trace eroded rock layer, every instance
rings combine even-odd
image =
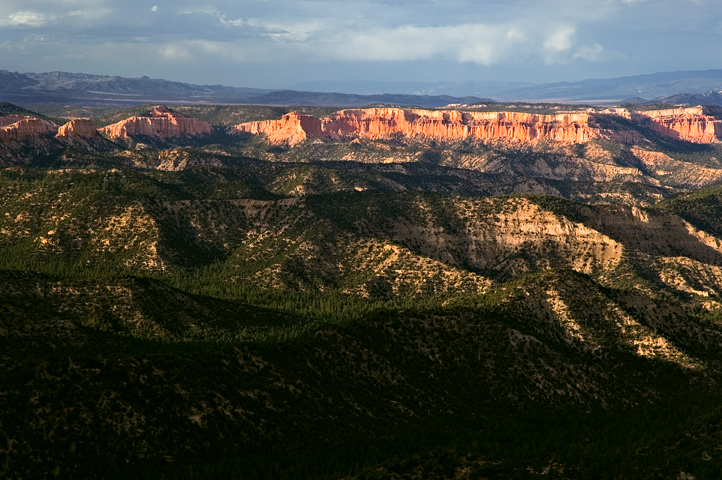
[[[98,136],[98,132],[91,119],[86,118],[77,118],[79,119],[74,119],[63,125],[58,130],[57,137],[66,138],[75,138],[79,137],[84,138],[92,138]]]
[[[284,115],[281,119],[240,124],[232,129],[237,132],[260,133],[266,134],[270,142],[295,144],[308,138],[318,138],[334,140],[360,138],[377,140],[399,134],[409,137],[420,136],[439,139],[458,140],[470,137],[486,140],[508,139],[529,142],[548,140],[570,143],[585,143],[594,134],[588,123],[588,113],[572,113],[553,115],[542,115],[508,112],[473,112],[416,110],[393,108],[363,109],[343,110],[330,117],[320,119],[313,116],[294,112]]]
[[[138,135],[168,138],[208,134],[212,133],[212,126],[208,123],[176,113],[172,112],[165,107],[161,106],[155,108],[146,116],[135,116],[100,129],[102,133],[113,139],[123,139]]]
[[[715,117],[706,113],[703,107],[672,109],[641,112],[630,112],[631,119],[652,129],[662,135],[696,143],[712,143],[722,139],[722,121]]]
[[[385,108],[343,110],[330,117],[320,118],[296,112],[287,113],[279,120],[248,122],[233,127],[232,131],[266,135],[269,142],[277,144],[286,143],[293,145],[307,139],[343,140],[358,138],[375,140],[400,135],[407,137],[423,137],[444,140],[458,140],[469,138],[484,140],[506,140],[527,142],[550,141],[573,144],[586,143],[592,138],[599,136],[627,143],[636,143],[640,135],[633,131],[606,131],[590,126],[590,117],[601,115],[618,115],[647,127],[662,135],[698,143],[712,143],[722,138],[722,122],[717,117],[707,114],[701,106],[695,108],[638,112],[616,109],[602,112],[562,113],[550,115],[510,112],[481,112],[437,111]]]
[[[18,140],[36,135],[42,135],[50,133],[54,134],[57,130],[58,126],[50,122],[38,118],[14,115],[0,117],[0,142],[6,143],[11,141]]]

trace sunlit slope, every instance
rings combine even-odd
[[[181,172],[162,179],[131,171],[55,172],[5,177],[0,190],[3,201],[0,214],[0,258],[4,268],[27,269],[84,277],[115,273],[152,275],[183,287],[225,296],[246,285],[271,290],[338,294],[375,300],[439,297],[482,293],[489,285],[550,268],[570,268],[590,275],[605,285],[687,295],[714,301],[722,288],[722,248],[712,216],[704,224],[679,217],[662,208],[647,209],[621,206],[587,206],[547,196],[456,197],[420,192],[340,192],[336,194],[285,198],[268,191],[257,180],[239,179],[214,183],[186,179]]]

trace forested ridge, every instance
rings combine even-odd
[[[689,188],[686,168],[669,160],[666,174],[639,170],[645,179],[539,176],[542,161],[558,170],[573,161],[632,162],[641,152],[628,145],[599,142],[575,147],[427,143],[394,139],[371,142],[306,142],[294,147],[265,145],[263,139],[231,136],[216,128],[214,140],[136,138],[110,151],[93,151],[64,146],[49,138],[7,146],[16,162],[0,169],[0,470],[6,478],[347,478],[352,479],[610,478],[714,478],[720,476],[722,433],[722,256],[721,191],[714,182]],[[717,147],[661,140],[642,130],[671,160],[712,170]],[[219,128],[226,116],[275,118],[287,112],[277,107],[188,107],[177,110],[205,116]],[[98,110],[96,122],[107,123],[120,116],[146,112],[144,106],[125,111]],[[381,163],[381,156],[398,155],[397,162]],[[47,114],[58,119],[65,113],[58,107]]]

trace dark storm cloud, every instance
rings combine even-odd
[[[22,71],[72,70],[133,76],[148,75],[196,82],[278,87],[309,79],[358,77],[406,80],[473,80],[483,78],[542,81],[618,75],[668,70],[715,68],[722,66],[722,53],[716,47],[722,39],[722,2],[715,0],[533,0],[481,1],[464,0],[426,1],[281,1],[104,0],[1,0],[0,5],[0,56],[3,68]]]

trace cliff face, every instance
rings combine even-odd
[[[292,112],[284,115],[280,120],[258,121],[244,123],[230,128],[231,132],[245,132],[253,134],[266,134],[269,141],[275,144],[286,143],[293,145],[309,138],[322,138],[324,134],[321,129],[321,120],[313,116],[296,112]]]
[[[0,142],[6,143],[15,140],[20,140],[24,138],[36,135],[42,135],[57,132],[58,126],[50,122],[37,118],[14,115],[7,116],[0,117]]]
[[[617,115],[648,127],[665,136],[700,143],[712,143],[722,138],[722,122],[714,116],[705,114],[701,106],[695,108],[638,112],[632,112],[622,109],[609,110],[598,113],[566,113],[551,115],[544,115],[510,112],[482,112],[438,111],[386,108],[343,110],[330,117],[320,119],[309,115],[293,112],[285,115],[279,120],[248,122],[233,127],[230,131],[267,134],[268,141],[275,144],[286,143],[293,145],[309,138],[332,140],[344,140],[358,138],[375,140],[399,134],[408,137],[423,137],[442,140],[460,140],[466,138],[474,138],[482,140],[508,140],[534,143],[543,140],[572,144],[585,143],[597,136],[632,144],[638,143],[641,137],[634,131],[601,130],[589,125],[590,115]]]
[[[91,120],[86,118],[77,118],[79,119],[74,119],[60,127],[56,136],[60,138],[92,138],[99,135],[97,130]]]
[[[319,119],[313,116],[292,112],[277,120],[244,123],[232,128],[232,132],[265,133],[271,143],[288,143],[292,145],[308,138],[317,138],[333,140],[360,138],[376,140],[399,134],[409,137],[419,136],[438,139],[459,140],[470,137],[485,140],[503,139],[530,142],[549,140],[570,143],[584,143],[593,136],[593,130],[588,126],[588,114],[541,115],[507,112],[476,112],[416,110],[392,108],[365,109],[343,110],[330,117]]]
[[[136,135],[141,135],[168,138],[191,135],[211,134],[212,126],[208,123],[179,114],[171,112],[165,107],[160,106],[154,108],[147,117],[135,116],[100,129],[102,133],[113,139],[124,139]]]
[[[632,120],[644,125],[662,135],[696,143],[712,143],[722,139],[722,121],[710,115],[706,115],[703,107],[691,107],[693,108],[672,109],[642,112],[631,112],[630,116]]]

